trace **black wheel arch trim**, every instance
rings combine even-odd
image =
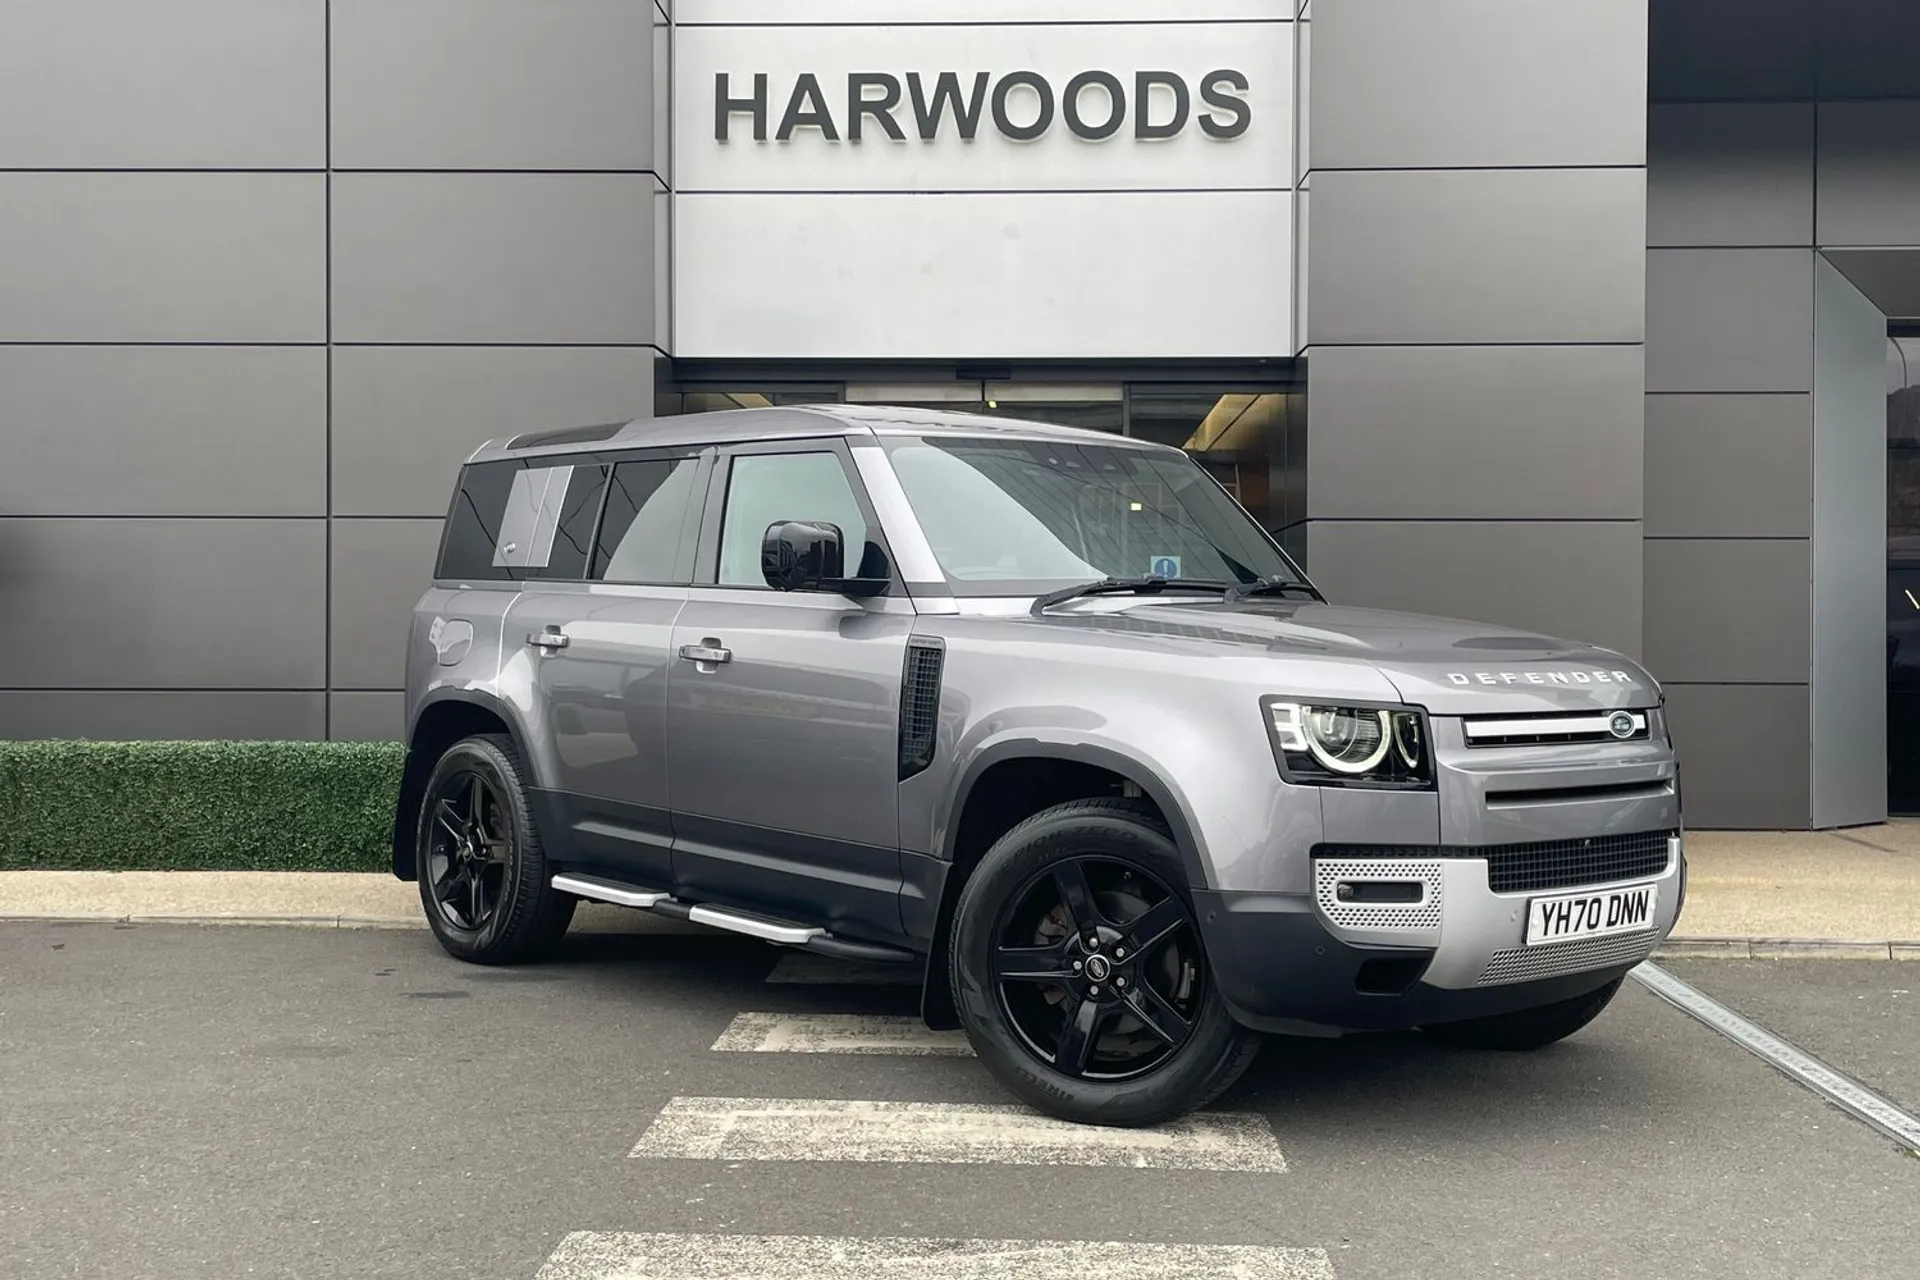
[[[1063,760],[1100,767],[1135,784],[1155,804],[1168,826],[1191,892],[1200,892],[1209,887],[1193,821],[1167,784],[1149,764],[1114,749],[1090,744],[1049,742],[1041,739],[1019,739],[995,744],[972,757],[963,771],[944,819],[937,861],[938,902],[931,918],[928,956],[921,1002],[923,1023],[936,1030],[956,1030],[961,1024],[952,1002],[947,947],[955,905],[967,877],[953,874],[962,817],[981,777],[994,766],[1016,759]],[[924,909],[917,915],[926,920]]]
[[[482,690],[451,688],[430,693],[418,706],[409,720],[401,778],[392,821],[390,865],[394,877],[407,882],[417,878],[416,817],[427,780],[442,754],[435,752],[430,759],[420,748],[420,727],[437,707],[455,705],[486,713],[499,721],[525,759],[523,726],[519,715],[508,702]]]
[[[1023,739],[999,743],[978,753],[968,761],[945,818],[940,858],[951,866],[956,856],[961,818],[981,777],[994,766],[1016,759],[1063,760],[1102,768],[1139,786],[1146,797],[1154,802],[1169,826],[1191,890],[1209,888],[1194,824],[1189,814],[1154,767],[1141,760],[1108,747],[1075,743],[1057,743],[1036,739]]]

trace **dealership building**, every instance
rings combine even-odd
[[[1331,597],[1571,635],[1637,657],[1665,684],[1694,826],[1828,828],[1920,808],[1920,725],[1903,708],[1920,659],[1920,315],[1920,6],[1905,0],[413,0],[9,0],[0,25],[0,737],[396,738],[408,607],[428,579],[457,464],[483,439],[567,425],[816,400],[931,405],[1044,419],[1183,445],[1279,537]]]

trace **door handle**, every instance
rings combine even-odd
[[[554,650],[566,648],[570,643],[570,638],[559,630],[557,626],[550,625],[541,632],[528,634],[527,643],[543,649]]]
[[[709,638],[699,644],[682,645],[679,651],[681,657],[703,665],[728,663],[731,659],[731,650],[721,646],[717,640]]]

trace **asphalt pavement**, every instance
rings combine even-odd
[[[957,1041],[915,1028],[913,990],[747,940],[675,930],[573,935],[561,961],[528,970],[479,970],[448,959],[422,931],[18,921],[0,925],[0,1277],[180,1278],[256,1276],[586,1280],[742,1277],[1163,1278],[1912,1276],[1920,1250],[1920,1160],[1633,982],[1594,1026],[1551,1050],[1518,1056],[1450,1051],[1413,1036],[1271,1042],[1241,1085],[1189,1122],[1141,1133],[1064,1130],[1013,1105]],[[1673,960],[1668,970],[1909,1108],[1920,1105],[1920,966],[1896,961]]]

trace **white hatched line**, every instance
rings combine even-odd
[[[631,1150],[630,1157],[723,1160],[866,1162],[1116,1167],[1258,1173],[1283,1173],[1287,1166],[1269,1123],[1258,1114],[1198,1112],[1152,1128],[1089,1126],[1050,1117],[1023,1107],[981,1104],[744,1098],[674,1097]]]
[[[576,1232],[566,1235],[538,1273],[536,1280],[809,1280],[829,1275],[837,1280],[1032,1280],[1036,1277],[1097,1276],[1102,1280],[1159,1280],[1176,1275],[1184,1280],[1335,1280],[1328,1252],[1319,1248],[1066,1241],[671,1234]]]
[[[842,960],[811,953],[796,952],[785,956],[768,972],[765,982],[778,984],[918,986],[924,977],[921,966],[910,964],[868,963]]]
[[[747,1012],[738,1014],[711,1047],[712,1051],[852,1054],[906,1056],[973,1056],[972,1046],[960,1031],[933,1031],[918,1017],[834,1014],[788,1014]]]
[[[1631,970],[1632,975],[1657,995],[1737,1043],[1802,1084],[1911,1151],[1920,1152],[1920,1119],[1800,1049],[1744,1018],[1687,983],[1648,961]]]

